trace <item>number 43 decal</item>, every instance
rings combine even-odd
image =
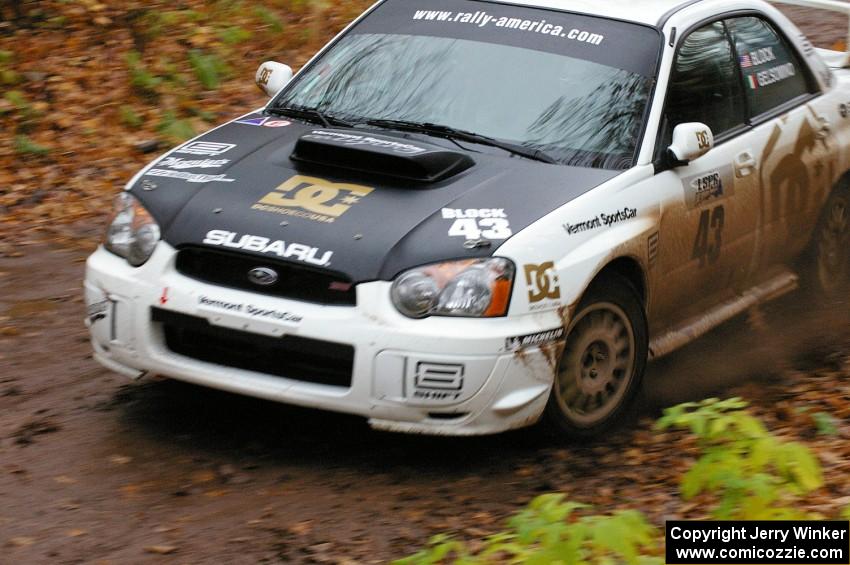
[[[704,210],[700,216],[699,225],[695,243],[693,249],[692,259],[699,259],[700,263],[700,267],[715,263],[721,255],[723,231],[725,224],[725,210],[723,206],[719,206],[711,210]]]
[[[448,233],[449,237],[464,237],[468,240],[477,240],[483,238],[497,240],[503,240],[513,236],[508,220],[500,218],[481,218],[479,219],[459,219],[454,221]]]

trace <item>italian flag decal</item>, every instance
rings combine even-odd
[[[756,78],[755,75],[749,75],[747,78],[751,89],[754,90],[758,89],[758,83]]]

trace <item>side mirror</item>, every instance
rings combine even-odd
[[[706,124],[695,122],[678,124],[673,131],[672,142],[668,150],[673,159],[677,161],[677,165],[686,165],[692,161],[704,155],[714,147],[714,137],[710,128]]]
[[[294,74],[292,68],[285,64],[269,61],[260,65],[255,77],[256,85],[271,98],[290,82]]]

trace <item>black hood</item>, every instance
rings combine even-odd
[[[164,239],[174,247],[196,246],[225,247],[267,258],[272,257],[344,273],[354,281],[389,280],[406,268],[449,259],[491,256],[505,240],[548,213],[619,174],[615,171],[560,166],[514,157],[499,150],[481,147],[482,152],[464,151],[449,142],[416,135],[345,129],[385,141],[371,144],[386,153],[386,140],[396,139],[400,146],[418,146],[450,162],[465,163],[445,179],[429,183],[393,177],[392,160],[364,158],[359,171],[352,170],[350,152],[336,167],[332,150],[319,163],[292,159],[298,139],[323,131],[321,127],[257,114],[227,124],[174,151],[154,164],[130,189],[162,226]],[[471,245],[477,239],[490,240],[490,245]],[[359,144],[367,158],[370,144]]]

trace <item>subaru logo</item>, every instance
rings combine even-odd
[[[260,286],[269,286],[274,284],[278,281],[279,277],[278,273],[273,269],[265,267],[258,267],[248,271],[248,279],[253,283]]]

